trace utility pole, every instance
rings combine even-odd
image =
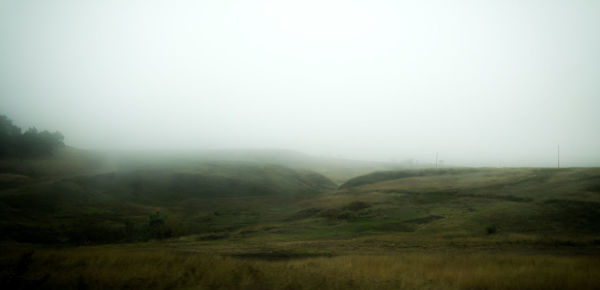
[[[560,147],[561,146],[557,145],[557,168],[560,168]]]
[[[436,168],[437,170],[438,166],[438,153],[436,152],[435,169]]]

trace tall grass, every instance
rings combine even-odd
[[[186,251],[89,247],[64,250],[37,250],[28,261],[25,255],[15,256],[12,264],[21,267],[18,274],[13,266],[2,273],[2,283],[17,288],[82,289],[132,288],[137,289],[362,289],[597,289],[600,285],[600,264],[596,256],[562,256],[539,254],[444,252],[409,252],[390,255],[354,255],[273,261],[240,259]]]

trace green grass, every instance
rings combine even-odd
[[[4,238],[25,242],[38,242],[41,238],[34,232],[43,232],[55,242],[92,243],[119,242],[149,238],[148,217],[159,211],[165,218],[172,235],[234,231],[244,226],[277,219],[299,199],[305,199],[326,190],[334,189],[336,185],[322,175],[310,171],[289,169],[278,165],[211,161],[181,168],[166,166],[162,168],[136,168],[108,173],[58,177],[31,178],[21,177],[15,174],[5,174],[4,179],[11,185],[0,189],[0,228],[5,234]],[[15,186],[15,179],[22,183]]]
[[[72,156],[57,163],[51,161],[28,161],[20,165],[6,161],[13,169],[0,173],[0,230],[2,234],[2,283],[19,288],[135,288],[236,289],[396,289],[400,288],[451,289],[591,289],[600,287],[592,277],[599,274],[600,236],[600,168],[543,169],[533,168],[467,168],[436,170],[407,170],[379,172],[357,177],[338,187],[328,178],[314,171],[255,161],[211,160],[171,161],[138,159],[111,166],[92,166]],[[72,165],[51,175],[45,171],[65,164]],[[353,172],[351,168],[338,174]]]

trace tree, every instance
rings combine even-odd
[[[15,152],[13,152],[18,146],[18,140],[21,135],[21,129],[11,123],[13,122],[5,116],[0,115],[0,157],[14,155]]]
[[[16,157],[23,158],[48,156],[52,154],[56,148],[64,147],[64,136],[59,132],[52,133],[48,131],[39,132],[37,128],[33,127],[22,133],[20,128],[12,124],[12,121],[5,116],[0,116],[0,157]]]

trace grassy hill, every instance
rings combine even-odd
[[[408,164],[395,162],[382,162],[362,161],[314,156],[291,150],[269,149],[255,149],[253,150],[208,150],[186,151],[163,151],[105,152],[106,158],[111,166],[116,169],[163,167],[167,166],[180,168],[187,167],[194,167],[197,163],[224,162],[234,162],[277,165],[295,169],[314,171],[325,176],[337,184],[341,184],[352,178],[378,170],[395,170],[406,168]]]
[[[262,158],[245,152],[219,161],[218,156],[185,158],[181,155],[121,155],[111,161],[99,155],[70,149],[46,159],[4,162],[4,173],[0,173],[0,225],[5,239],[30,242],[62,242],[91,243],[142,240],[153,237],[149,228],[150,219],[155,218],[169,230],[168,236],[204,235],[234,239],[306,238],[311,239],[352,238],[369,236],[402,238],[404,243],[420,244],[425,243],[447,244],[451,242],[473,240],[513,243],[517,240],[526,243],[543,239],[588,242],[596,239],[600,229],[600,169],[591,168],[553,169],[519,168],[460,168],[378,171],[349,179],[338,187],[329,179],[317,172],[258,161],[290,160],[287,152],[277,157],[262,152]]]
[[[64,163],[75,164],[58,158],[58,163],[51,165],[51,160],[39,161],[35,164],[30,161],[21,164],[15,172],[0,174],[0,213],[3,238],[26,242],[77,243],[99,243],[137,240],[163,236],[178,236],[186,234],[212,232],[232,229],[248,223],[271,218],[266,207],[286,208],[290,201],[315,195],[322,191],[334,189],[336,185],[326,177],[311,171],[289,168],[277,165],[229,161],[196,162],[188,164],[155,163],[151,166],[128,162],[127,167],[108,172],[101,171],[106,166],[89,167],[77,174],[72,171],[39,175],[40,168],[60,167]],[[160,225],[159,229],[151,229],[150,222],[153,217]],[[25,175],[26,172],[38,172],[33,175]]]
[[[402,236],[409,240],[416,239],[424,243],[450,243],[460,241],[472,241],[499,243],[531,242],[550,243],[563,239],[573,242],[596,241],[600,232],[600,196],[597,188],[600,183],[600,169],[559,169],[507,168],[503,169],[457,169],[379,172],[349,180],[338,191],[324,195],[307,203],[307,208],[297,214],[296,218],[305,220],[326,218],[336,222],[340,232],[353,232],[361,235],[376,234]]]
[[[68,149],[51,157],[33,160],[3,160],[0,175],[0,228],[4,253],[0,258],[0,282],[12,288],[180,288],[267,289],[271,288],[388,289],[411,288],[460,289],[465,288],[498,289],[529,288],[592,289],[598,287],[593,278],[600,274],[597,258],[600,253],[600,168],[541,169],[537,168],[455,168],[375,171],[364,175],[353,176],[369,167],[359,163],[346,163],[347,169],[339,171],[312,161],[294,166],[284,166],[294,160],[287,152],[280,156],[243,153],[229,157],[140,153],[101,154]],[[337,184],[320,172],[328,171],[339,178]]]

